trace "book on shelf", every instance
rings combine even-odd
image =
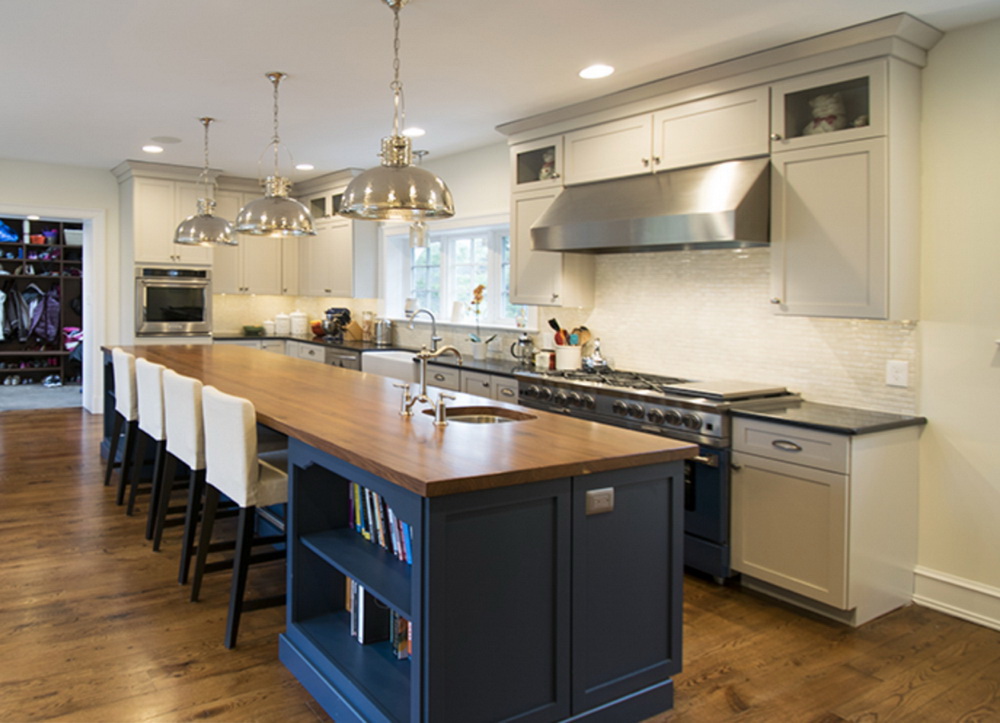
[[[400,561],[412,564],[413,558],[412,529],[410,525],[399,518],[381,495],[353,482],[349,488],[349,524],[365,539],[385,549]]]
[[[362,585],[352,578],[347,578],[347,587],[349,602],[345,607],[350,613],[350,634],[362,645],[388,641],[396,659],[409,659],[412,648],[412,626],[410,622],[373,596]]]

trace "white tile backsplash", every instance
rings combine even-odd
[[[595,308],[583,318],[574,319],[580,312],[559,311],[559,320],[563,325],[585,323],[602,342],[603,352],[621,368],[706,380],[727,378],[782,384],[814,401],[914,414],[919,370],[917,326],[898,322],[777,316],[770,303],[770,249],[757,248],[744,250],[716,250],[604,255],[597,257]],[[885,386],[885,363],[889,360],[903,360],[911,365],[908,388]]]

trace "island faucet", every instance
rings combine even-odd
[[[402,385],[394,385],[403,389],[403,398],[400,412],[402,416],[413,416],[412,407],[418,402],[430,405],[435,411],[436,423],[443,425],[445,418],[444,410],[445,398],[455,399],[454,395],[441,394],[437,403],[431,400],[427,393],[427,364],[429,359],[438,357],[447,354],[451,354],[457,357],[460,366],[463,361],[462,354],[457,348],[451,345],[446,345],[435,351],[428,350],[427,346],[423,345],[420,352],[416,355],[420,362],[419,373],[420,392],[411,397],[408,384]]]
[[[410,320],[409,329],[414,329],[414,321],[418,314],[424,313],[429,316],[432,324],[431,337],[431,351],[436,353],[438,342],[442,341],[442,337],[438,336],[436,330],[436,320],[434,314],[429,310],[425,308],[419,308],[410,315]]]

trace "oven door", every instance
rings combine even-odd
[[[685,516],[685,564],[720,579],[730,577],[729,552],[730,499],[730,451],[726,449],[700,446],[698,456],[685,461],[685,492],[684,496]]]
[[[206,271],[206,276],[191,278],[141,277],[136,280],[136,334],[140,336],[157,335],[186,336],[191,335],[208,335],[211,331],[211,290]]]

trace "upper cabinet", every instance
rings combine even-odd
[[[565,173],[567,186],[720,161],[768,154],[769,149],[768,136],[769,122],[768,87],[762,86],[669,106],[651,113],[632,116],[569,132],[565,136]]]
[[[561,187],[563,183],[563,136],[554,136],[511,146],[510,151],[512,192],[531,191],[541,188]]]
[[[796,149],[882,136],[886,135],[888,106],[886,88],[886,60],[855,64],[791,79],[772,86],[771,133],[771,151],[776,153]]]
[[[916,319],[919,313],[919,67],[891,58],[794,78],[773,88],[775,117],[781,111],[779,140],[773,140],[771,251],[772,303],[777,314],[897,320]],[[816,114],[826,130],[807,132],[809,112]]]
[[[282,282],[283,270],[283,239],[263,236],[237,235],[238,246],[213,246],[213,289],[214,293],[279,295],[285,292]],[[242,206],[259,196],[255,194],[221,190],[216,192],[216,213],[221,217],[233,222]]]
[[[204,195],[203,186],[194,182],[142,177],[132,177],[122,185],[123,223],[130,218],[129,236],[133,241],[135,263],[194,266],[211,266],[213,253],[208,248],[175,244],[173,240],[176,229],[181,221],[197,212],[197,199]]]
[[[567,133],[564,138],[565,155],[564,164],[567,186],[651,172],[656,161],[653,157],[652,146],[652,115],[643,114],[596,125]]]

